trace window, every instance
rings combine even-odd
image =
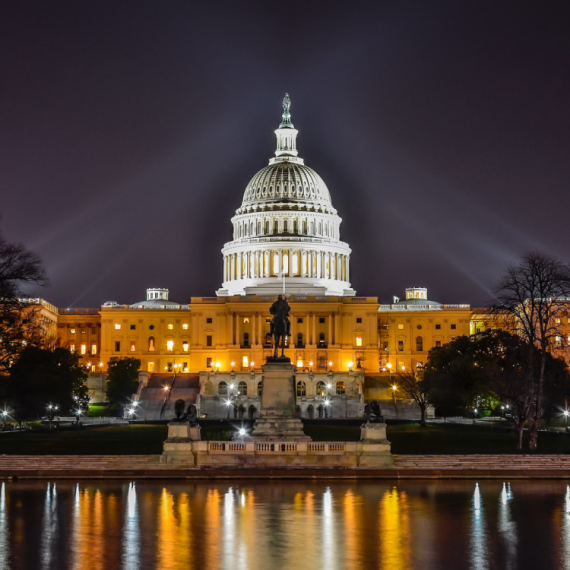
[[[244,347],[248,347],[250,346],[249,333],[245,332],[243,336],[243,345]]]
[[[481,333],[481,328],[479,327],[476,328],[476,333]]]
[[[306,383],[303,381],[298,381],[296,387],[296,396],[299,397],[305,397],[306,395]]]
[[[421,362],[417,362],[416,365],[417,370],[422,370],[423,368],[423,363]]]
[[[303,339],[303,335],[302,333],[298,333],[297,338],[297,347],[301,348],[304,346]]]
[[[154,362],[149,362],[148,365],[148,372],[153,373],[154,371]]]
[[[74,353],[75,351],[75,344],[70,344],[69,347],[70,352]]]
[[[303,322],[303,318],[297,318],[297,322],[298,324],[302,324]],[[73,330],[72,332],[74,332]]]
[[[238,395],[246,396],[247,394],[247,385],[245,381],[240,381],[238,384]]]
[[[325,382],[321,381],[318,381],[316,386],[316,390],[317,396],[325,396],[326,394],[326,386]]]
[[[362,318],[358,317],[356,319],[356,323],[358,324],[362,323]]]
[[[80,353],[83,355],[85,355],[87,351],[86,346],[85,344],[81,344],[80,349]]]
[[[121,324],[119,323],[115,323],[114,327],[116,331],[117,330],[121,330]]]
[[[183,372],[188,372],[188,364],[189,363],[185,362],[183,364]]]
[[[404,324],[400,324],[402,323],[398,324],[398,328],[399,330],[403,330],[404,328]]]
[[[440,330],[441,328],[441,324],[435,324],[435,328],[436,330]]]
[[[155,340],[153,336],[150,336],[148,340],[148,351],[153,352],[155,349]]]
[[[435,347],[441,347],[441,342],[440,340],[436,340],[435,343]]]
[[[325,347],[325,335],[324,333],[320,333],[319,336],[319,346],[321,347]]]
[[[172,340],[168,340],[166,344],[167,346],[167,351],[172,352],[174,347],[174,341]]]
[[[418,324],[417,327],[418,330],[421,330],[422,329],[422,325],[420,324]]]
[[[302,359],[298,359],[297,362],[297,367],[298,369],[302,369],[303,367],[303,361]]]
[[[451,330],[456,330],[456,324],[451,324],[450,326]]]
[[[70,331],[71,334],[75,334],[76,333],[76,329],[74,328],[73,327]]]
[[[207,335],[206,338],[206,346],[211,347],[212,345],[212,335]]]
[[[261,379],[258,383],[257,388],[257,394],[260,398],[262,394],[262,383]]]
[[[121,342],[119,341],[115,341],[115,352],[120,352],[121,348]]]
[[[86,331],[85,330],[81,330],[81,334],[86,334]]]
[[[206,368],[211,368],[212,366],[212,357],[207,357],[206,360]]]
[[[339,395],[344,395],[345,393],[346,386],[344,381],[337,381],[336,384],[336,394]]]
[[[136,330],[136,326],[135,324],[131,324],[130,326],[130,330]]]
[[[326,323],[325,322],[325,318],[320,317],[319,319],[319,323],[322,324]]]
[[[400,341],[402,340],[398,341],[398,350],[399,352],[403,352],[404,350],[404,341]]]
[[[561,319],[559,318],[555,318],[555,324],[561,324]]]
[[[96,344],[92,344],[91,347],[91,353],[92,355],[96,355],[97,353],[97,346]]]
[[[423,337],[419,336],[416,339],[416,351],[423,351]]]
[[[173,324],[168,324],[167,327],[168,330],[173,330]]]
[[[356,346],[358,347],[362,347],[362,337],[361,335],[357,335],[356,338]]]
[[[188,330],[189,326],[187,323],[183,323],[185,324],[182,324],[182,329],[184,330]]]
[[[150,326],[149,324],[149,330],[154,330],[155,326],[151,324]]]
[[[226,382],[225,381],[221,381],[218,385],[218,394],[221,396],[227,396],[228,394],[228,386]],[[210,360],[212,359],[207,359]]]
[[[561,342],[561,337],[559,336],[555,336],[555,345],[559,347],[562,343]],[[84,346],[83,344],[82,347]],[[82,353],[83,355],[83,352]]]
[[[183,341],[182,343],[183,351],[188,353],[189,349],[188,341]]]
[[[213,321],[211,317],[209,317],[206,319],[206,323],[208,324],[212,324]]]
[[[136,343],[133,341],[131,341],[130,344],[130,350],[131,352],[135,352],[136,350]]]
[[[248,356],[243,356],[242,359],[242,367],[244,368],[248,368],[249,366],[249,361]]]
[[[250,322],[248,317],[245,317],[243,320],[244,324],[249,324],[249,322]]]

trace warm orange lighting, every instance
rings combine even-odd
[[[393,385],[392,388],[395,392],[397,390],[397,386],[395,385]]]

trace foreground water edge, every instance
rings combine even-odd
[[[565,481],[471,481],[322,483],[302,481],[238,481],[234,483],[121,481],[4,482],[0,482],[0,569],[41,568],[198,568],[206,570],[241,568],[256,569],[306,567],[333,569],[386,568],[570,568],[570,488]]]

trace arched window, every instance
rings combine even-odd
[[[326,394],[326,386],[325,382],[321,381],[318,381],[316,387],[316,392],[318,396],[325,396]]]
[[[302,333],[298,333],[297,338],[297,347],[301,348],[304,346],[303,339],[303,335]]]
[[[240,381],[238,384],[238,395],[245,396],[247,395],[247,383],[244,381]]]
[[[314,409],[313,405],[309,405],[307,409],[307,415],[308,419],[313,419],[314,417]]]
[[[418,336],[416,339],[416,351],[423,351],[423,338],[422,336]]]
[[[228,394],[228,385],[225,381],[221,381],[218,385],[218,394],[221,396],[227,396]]]
[[[346,386],[344,381],[337,381],[336,386],[336,394],[339,395],[344,395],[345,393]]]
[[[269,221],[266,221],[265,224],[265,234],[269,234]]]
[[[257,387],[257,394],[260,398],[262,394],[262,381],[259,381]]]
[[[278,234],[278,222],[276,219],[274,222],[274,229],[273,233],[276,234]]]
[[[254,405],[250,405],[248,409],[248,411],[249,419],[251,420],[255,418],[256,412],[257,411],[255,406]]]
[[[283,229],[284,233],[288,233],[288,223],[286,219],[283,224]]]
[[[296,234],[298,233],[298,224],[297,220],[294,220],[293,225],[293,233]]]
[[[303,381],[299,381],[297,382],[296,393],[297,397],[305,397],[306,395],[306,383]]]
[[[250,343],[250,340],[249,333],[245,332],[243,336],[243,346],[245,347],[249,347]]]
[[[148,339],[148,351],[150,352],[154,352],[155,348],[155,338],[152,336],[151,335]]]

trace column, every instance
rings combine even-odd
[[[338,324],[339,318],[339,312],[336,312],[335,314],[334,335],[334,344],[339,344],[338,340],[339,338]]]
[[[278,272],[281,272],[283,268],[283,251],[281,250],[278,251],[279,259],[278,268]]]
[[[241,315],[238,313],[236,313],[236,340],[235,344],[241,345],[242,340],[241,337]]]
[[[333,313],[332,311],[329,315],[328,320],[329,318],[328,327],[328,333],[327,344],[329,345],[333,344],[332,333],[332,327]]]
[[[310,317],[310,313],[308,313],[306,317],[305,324],[306,322],[305,330],[305,345],[307,345],[311,344],[310,341],[310,336],[309,334],[310,330],[309,325]]]
[[[348,282],[350,281],[349,268],[349,257],[347,254],[346,259],[346,279],[344,279]]]
[[[265,339],[262,339],[262,326],[263,314],[259,313],[258,314],[258,344],[259,344],[263,345]]]
[[[257,313],[253,313],[252,318],[252,333],[251,344],[254,345],[258,344],[257,341]]]
[[[302,250],[301,253],[301,262],[300,273],[301,277],[306,277],[306,268],[305,270],[306,264],[306,250]]]
[[[312,343],[310,343],[314,345],[317,343],[316,338],[316,315],[314,312],[312,316],[313,317],[312,328]]]

